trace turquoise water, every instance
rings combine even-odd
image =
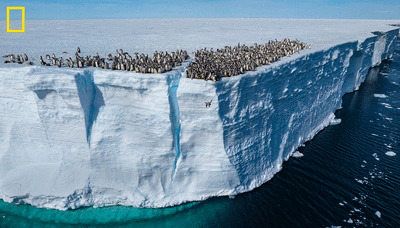
[[[205,206],[198,202],[194,202],[174,207],[158,209],[141,208],[137,208],[122,206],[117,206],[98,208],[94,208],[90,207],[73,210],[62,211],[50,209],[41,209],[28,205],[15,205],[7,203],[1,200],[0,203],[0,227],[4,228],[9,227],[44,227],[48,228],[69,227],[108,227],[112,225],[112,227],[178,227],[176,226],[187,224],[187,227],[199,226],[205,222],[195,216],[192,217],[187,215],[193,214],[190,210],[197,213],[202,213],[206,217],[210,218],[210,214],[214,214],[218,211],[224,211],[226,203],[213,203]]]

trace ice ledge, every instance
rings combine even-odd
[[[349,42],[316,51],[309,50],[237,77],[223,79],[217,83],[185,79],[184,65],[161,77],[116,72],[71,70],[44,70],[40,67],[12,69],[0,69],[2,83],[0,101],[3,105],[0,116],[0,175],[0,197],[11,204],[28,203],[38,207],[53,208],[64,210],[83,206],[128,205],[143,207],[166,207],[189,201],[203,200],[213,196],[232,195],[251,190],[271,179],[298,147],[328,125],[334,118],[334,113],[341,105],[343,95],[358,88],[367,75],[368,70],[393,54],[399,30],[395,29],[368,38],[363,41]],[[211,108],[205,108],[204,102],[212,100]]]

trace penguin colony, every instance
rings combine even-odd
[[[186,77],[193,79],[198,79],[218,81],[223,77],[230,77],[241,74],[247,71],[254,71],[256,67],[270,64],[268,63],[276,62],[280,57],[288,56],[307,48],[310,48],[311,46],[297,40],[291,41],[286,38],[281,41],[269,41],[264,45],[259,45],[256,43],[252,46],[240,45],[240,43],[232,48],[231,46],[227,46],[223,49],[217,49],[217,51],[213,51],[213,47],[209,52],[206,48],[194,52],[195,57],[195,61],[191,62],[187,68]]]
[[[205,48],[193,53],[196,59],[188,65],[186,73],[187,78],[218,81],[223,77],[230,77],[241,74],[247,71],[254,71],[256,67],[275,62],[282,57],[291,55],[311,46],[297,40],[291,41],[286,38],[281,41],[269,41],[264,45],[258,45],[257,43],[252,46],[238,45],[233,47],[227,46],[223,49],[218,49],[214,52],[212,47],[210,51]],[[115,52],[116,55],[109,54],[107,58],[101,58],[98,53],[94,56],[80,56],[81,51],[79,46],[75,54],[75,59],[70,58],[65,60],[67,66],[71,68],[75,66],[79,68],[90,67],[115,70],[132,71],[139,73],[163,73],[171,70],[175,67],[179,66],[189,58],[186,51],[178,50],[172,53],[155,51],[152,58],[146,54],[134,53],[134,57],[120,49]],[[45,61],[41,55],[39,61],[41,65],[46,66],[54,65],[60,67],[65,66],[63,57],[57,58],[53,52],[51,57],[48,53],[45,57]],[[27,54],[19,55],[9,54],[11,55],[4,55],[3,58],[9,58],[3,63],[16,63],[21,64],[26,61],[28,65],[33,65],[33,62],[28,62],[28,58]],[[211,102],[205,104],[210,107]],[[62,54],[68,54],[66,51]]]

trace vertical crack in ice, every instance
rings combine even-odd
[[[171,181],[175,180],[174,179],[179,159],[181,154],[180,151],[180,134],[181,130],[180,117],[179,107],[177,97],[177,90],[179,85],[181,74],[177,74],[175,75],[167,76],[168,90],[168,97],[170,108],[170,113],[171,129],[173,137],[173,142],[172,147],[176,152],[173,168],[171,176]]]
[[[85,118],[85,122],[87,141],[90,149],[90,142],[91,132],[94,121],[96,121],[99,111],[100,107],[105,105],[102,93],[99,89],[94,83],[93,72],[86,70],[82,75],[79,73],[75,75],[75,80],[81,105],[84,112]]]
[[[289,135],[293,130],[291,129],[293,122],[295,116],[297,116],[297,113],[293,113],[290,118],[287,127],[287,131],[284,135],[282,139],[281,143],[279,147],[278,164],[279,169],[283,168],[282,167],[283,159],[283,155],[285,148]]]

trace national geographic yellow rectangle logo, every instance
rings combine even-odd
[[[25,7],[7,7],[7,32],[22,33],[26,32],[25,31]],[[10,10],[21,10],[22,12],[22,29],[20,30],[14,30],[10,29]]]

